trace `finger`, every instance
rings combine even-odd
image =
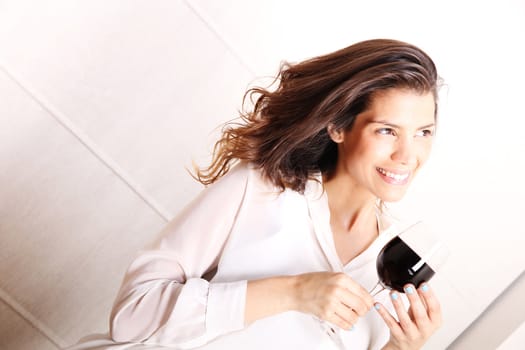
[[[359,296],[366,306],[366,311],[369,311],[373,306],[375,302],[375,301],[371,294],[362,286],[354,282],[356,284],[355,293],[355,294]]]
[[[409,284],[404,287],[405,293],[410,303],[410,308],[413,320],[419,328],[427,328],[431,322],[427,313],[427,310],[421,298],[419,293],[416,293],[416,290],[413,284]]]
[[[352,325],[356,323],[358,319],[358,315],[351,309],[339,301],[332,301],[324,306],[320,313],[318,317],[323,320],[335,325],[343,329],[350,329]]]
[[[360,285],[344,273],[338,273],[333,278],[334,286],[337,286],[334,290],[335,295],[339,300],[352,309],[354,309],[358,315],[363,316],[369,311],[373,304],[373,300],[369,293]]]
[[[403,335],[403,331],[401,327],[397,321],[388,311],[383,305],[379,303],[374,303],[374,307],[383,319],[385,323],[390,330],[391,334],[395,337],[398,338]]]
[[[345,306],[341,306],[340,308],[334,308],[334,311],[328,314],[325,314],[321,319],[339,328],[347,330],[351,329],[353,325],[357,323],[358,317],[355,313],[347,311]]]
[[[427,306],[427,312],[428,316],[432,323],[436,328],[440,326],[442,321],[442,316],[440,304],[432,289],[430,287],[428,283],[425,283],[419,288],[418,292]]]
[[[366,289],[351,278],[345,274],[341,274],[339,277],[342,284],[350,293],[358,297],[359,297],[359,301],[354,301],[354,303],[364,304],[364,309],[356,309],[362,315],[370,310],[374,304],[374,299]]]
[[[369,311],[371,307],[369,307],[366,301],[358,295],[355,294],[350,291],[345,289],[338,296],[340,299],[342,304],[346,307],[354,312],[359,316],[363,316]]]
[[[334,314],[334,324],[335,324],[340,328],[345,330],[349,330],[353,328],[356,323],[357,323],[358,319],[357,315],[354,312],[353,315],[347,315],[341,316],[341,314],[337,312],[335,313]]]
[[[400,295],[397,291],[393,291],[390,295],[396,313],[399,320],[399,323],[404,332],[410,334],[414,333],[416,327],[409,315],[402,300]]]
[[[335,309],[335,314],[345,323],[341,328],[347,329],[351,327],[352,325],[356,324],[359,318],[359,316],[354,309],[350,308],[346,305],[342,303],[340,303]]]

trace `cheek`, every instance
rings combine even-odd
[[[351,142],[346,143],[342,145],[341,153],[343,160],[348,166],[362,168],[363,166],[367,167],[371,165],[376,166],[384,161],[389,159],[392,152],[393,145],[391,140],[387,138],[378,138],[371,135],[364,135],[353,135],[353,138],[350,138]]]
[[[419,158],[421,165],[425,163],[428,159],[430,155],[432,148],[432,144],[430,141],[428,144],[422,145]]]
[[[377,166],[385,165],[385,162],[388,162],[392,150],[390,145],[385,144],[383,143],[372,142],[368,143],[362,143],[347,153],[346,162],[348,168],[353,172],[367,172],[376,167]]]
[[[362,150],[362,154],[366,154],[368,159],[373,162],[381,162],[387,160],[389,160],[393,152],[393,146],[391,142],[384,141],[386,142],[368,142]]]

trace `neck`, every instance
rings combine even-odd
[[[374,241],[378,234],[378,224],[376,216],[376,199],[371,193],[360,188],[354,185],[346,179],[342,181],[335,179],[324,182],[330,213],[330,222],[335,248],[342,264],[345,265],[365,250]]]
[[[376,197],[371,194],[367,191],[359,188],[346,179],[333,178],[326,181],[324,185],[327,195],[331,218],[331,223],[338,232],[344,232],[351,233],[357,231],[368,231],[376,227],[377,223],[376,216]]]

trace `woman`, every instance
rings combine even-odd
[[[282,67],[277,80],[278,86],[274,92],[255,87],[246,94],[256,101],[253,110],[242,115],[242,122],[227,124],[214,150],[214,157],[209,167],[196,170],[196,178],[208,187],[169,224],[152,247],[141,252],[129,267],[111,314],[111,336],[113,341],[169,346],[182,349],[290,349],[300,347],[308,349],[346,347],[350,349],[419,349],[440,324],[441,314],[438,301],[428,285],[405,287],[409,311],[398,293],[384,291],[373,299],[368,291],[376,284],[375,257],[382,246],[397,233],[396,224],[387,214],[383,203],[401,200],[414,176],[429,156],[436,122],[438,78],[433,61],[418,48],[403,42],[382,39],[361,42],[327,55]]]

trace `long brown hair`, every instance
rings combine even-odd
[[[197,180],[205,185],[211,184],[227,173],[232,165],[240,161],[250,162],[262,170],[263,175],[281,189],[290,188],[299,192],[304,192],[306,181],[320,172],[326,175],[334,169],[337,159],[337,147],[327,134],[327,126],[331,123],[337,129],[347,130],[351,128],[357,115],[365,110],[375,92],[392,88],[406,88],[422,93],[432,92],[437,105],[438,74],[432,59],[420,49],[408,43],[386,39],[377,39],[360,42],[332,53],[294,64],[283,63],[276,79],[278,85],[274,92],[260,87],[248,89],[243,100],[255,101],[253,108],[250,112],[241,113],[240,122],[229,122],[224,125],[220,139],[216,142],[211,163],[208,167],[195,170]]]

